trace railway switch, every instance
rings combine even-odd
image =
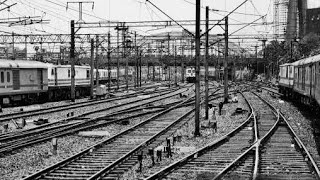
[[[137,171],[141,172],[142,170],[142,164],[143,156],[143,152],[140,153],[142,154],[138,154],[139,170]]]
[[[177,136],[173,136],[172,146],[174,146],[176,141],[177,141]]]
[[[26,125],[26,120],[24,119],[22,119],[21,126],[21,128],[24,128]]]
[[[52,138],[52,154],[55,155],[57,154],[57,138]]]
[[[156,151],[157,159],[156,161],[158,162],[162,161],[162,150],[158,150]]]
[[[171,150],[171,146],[170,139],[168,138],[166,139],[167,145],[166,149],[167,151],[167,155],[168,159],[170,157],[172,157]]]
[[[155,164],[154,154],[154,150],[153,149],[149,149],[148,152],[148,153],[150,157],[152,162],[152,166],[156,165]]]
[[[8,132],[8,124],[4,124],[3,127],[5,133]]]

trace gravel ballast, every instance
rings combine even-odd
[[[284,101],[278,98],[272,97],[269,92],[263,91],[259,94],[283,113],[294,130],[299,137],[302,141],[315,160],[319,168],[320,163],[320,159],[319,152],[318,152],[315,138],[314,133],[314,127],[312,127],[312,121],[317,121],[317,119],[310,119],[306,117],[303,114],[299,108],[295,106],[292,102]]]
[[[162,162],[157,162],[155,166],[153,166],[149,156],[145,155],[143,161],[143,168],[141,173],[136,172],[139,168],[138,164],[131,170],[124,174],[120,179],[127,179],[131,180],[136,179],[141,179],[149,176],[170,164],[182,158],[200,148],[216,140],[229,132],[237,127],[243,122],[245,121],[248,115],[249,108],[244,100],[241,95],[238,95],[239,103],[231,103],[225,104],[223,109],[226,110],[226,114],[220,116],[216,112],[217,118],[217,126],[218,128],[216,134],[212,129],[205,127],[207,123],[201,116],[201,137],[194,137],[194,117],[188,123],[183,126],[178,130],[181,134],[182,138],[180,142],[176,142],[173,148],[174,150],[172,158],[167,158],[165,153],[162,156]],[[247,113],[233,115],[234,111],[239,107],[243,109],[248,110]],[[210,103],[217,104],[224,99],[221,98]],[[165,147],[165,142],[161,145]],[[181,152],[186,150],[186,152]]]
[[[43,143],[19,150],[0,158],[0,179],[10,180],[11,179],[20,179],[38,171],[54,164],[95,144],[103,138],[108,138],[134,125],[151,117],[155,113],[149,113],[149,114],[138,118],[130,119],[130,124],[126,125],[117,124],[113,124],[103,127],[87,130],[90,131],[106,131],[111,135],[107,137],[83,137],[77,134],[58,138],[58,151],[57,155],[52,155],[52,149],[51,142],[47,142]],[[177,96],[176,96],[168,100],[162,100],[158,102],[154,103],[155,106],[177,101],[177,100],[181,99]],[[127,99],[120,102],[127,102],[132,101],[132,99]],[[128,115],[124,114],[119,117],[127,117]],[[129,115],[135,114],[134,112]]]

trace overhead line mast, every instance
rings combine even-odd
[[[200,0],[196,0],[196,22],[195,33],[196,31],[195,38],[196,49],[195,56],[195,65],[196,63],[195,72],[196,79],[195,84],[195,129],[194,136],[196,137],[201,135],[200,132]]]

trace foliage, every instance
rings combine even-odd
[[[265,57],[269,64],[273,63],[275,64],[280,58],[285,56],[286,54],[286,49],[284,43],[285,42],[280,42],[276,40],[272,41],[266,46],[265,51]]]
[[[320,38],[317,34],[313,33],[310,33],[305,36],[304,37],[299,43],[299,51],[300,57],[307,57],[311,55],[315,55],[320,53],[319,51],[320,45]]]

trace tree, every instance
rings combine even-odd
[[[303,37],[303,38],[299,43],[299,49],[300,57],[307,57],[311,55],[315,55],[315,54],[319,48],[320,46],[320,38],[317,34],[313,33],[310,33]]]
[[[275,40],[273,41],[272,41],[268,44],[267,45],[265,49],[265,57],[267,62],[268,72],[269,76],[272,72],[272,74],[278,74],[278,64],[280,63],[284,63],[288,62],[288,59],[291,59],[287,57],[287,50],[284,42],[280,42],[276,40]]]
[[[267,45],[265,51],[265,56],[266,60],[270,63],[275,63],[279,60],[286,55],[286,49],[284,43],[285,42],[280,42],[276,40],[272,41]]]

